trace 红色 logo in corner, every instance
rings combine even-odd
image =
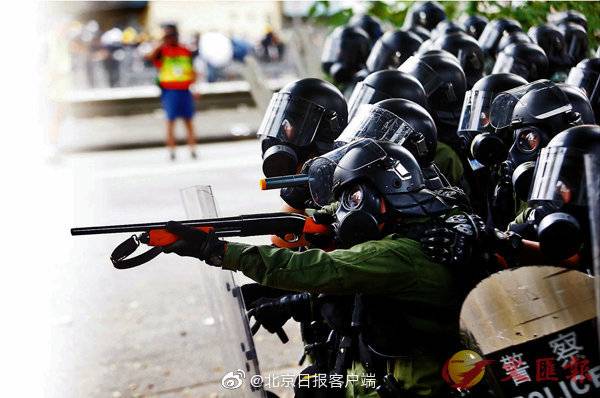
[[[445,381],[452,387],[458,389],[468,389],[474,386],[480,382],[485,374],[485,367],[493,362],[492,360],[485,360],[476,352],[469,350],[463,350],[456,353],[450,358],[445,363],[442,370],[442,375]]]

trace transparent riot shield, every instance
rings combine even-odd
[[[600,154],[596,153],[591,153],[584,156],[586,179],[588,204],[589,208],[591,243],[591,248],[593,260],[596,301],[596,313],[600,315]],[[597,316],[598,326],[598,338],[600,342],[600,317]]]
[[[234,279],[233,272],[225,271],[215,267],[206,266],[202,273],[202,297],[207,301],[206,312],[202,316],[202,324],[206,327],[202,336],[211,340],[203,342],[205,346],[213,347],[211,353],[202,352],[198,355],[221,355],[216,361],[222,371],[221,388],[217,392],[219,397],[265,397],[265,393],[260,382],[260,372],[253,339],[250,330],[241,293]],[[218,217],[217,210],[211,186],[195,186],[181,190],[183,201],[187,216],[191,219],[210,218]]]

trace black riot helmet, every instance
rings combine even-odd
[[[504,34],[498,45],[497,49],[497,53],[502,52],[505,48],[511,44],[518,43],[533,43],[532,39],[523,31],[516,31],[506,34]]]
[[[428,1],[424,2],[414,2],[407,13],[403,26],[406,28],[410,28],[414,26],[421,26],[430,31],[440,22],[446,19],[446,15],[443,7],[438,2],[432,1]]]
[[[464,31],[476,39],[478,40],[489,21],[486,17],[479,15],[465,15],[460,19],[460,23]]]
[[[485,55],[494,58],[496,55],[498,45],[504,34],[509,34],[515,31],[521,31],[522,27],[518,21],[511,19],[494,19],[486,26],[478,40],[479,44]]]
[[[431,40],[435,40],[440,37],[446,35],[457,33],[465,33],[462,27],[458,24],[454,22],[447,20],[442,20],[431,32]]]
[[[408,150],[396,143],[368,140],[360,140],[348,145],[343,155],[337,164],[333,176],[333,193],[341,205],[336,213],[338,236],[342,242],[355,243],[356,235],[361,235],[362,240],[374,239],[393,230],[394,224],[400,215],[400,220],[413,217],[436,216],[448,210],[448,206],[436,195],[425,187],[424,177],[418,163]]]
[[[406,59],[414,54],[419,48],[422,42],[421,38],[416,34],[409,31],[399,30],[385,33],[382,37],[377,40],[372,49],[366,62],[366,67],[369,72],[374,72],[390,68],[396,68],[402,64]]]
[[[347,143],[358,139],[370,138],[382,141],[390,141],[402,145],[410,151],[422,167],[430,165],[435,155],[437,143],[437,130],[434,122],[427,110],[420,105],[412,101],[404,99],[387,99],[371,105],[362,105],[354,117],[335,142]]]
[[[473,37],[461,32],[439,36],[432,44],[431,49],[441,49],[449,52],[457,58],[464,72],[466,79],[468,88],[471,88],[477,81],[483,77],[484,69],[484,55],[477,41]]]
[[[423,174],[417,162],[407,149],[395,143],[363,139],[346,145],[337,150],[343,154],[337,157],[332,178],[332,195],[339,203],[334,228],[341,244],[348,247],[365,241],[378,239],[394,231],[397,224],[408,218],[440,215],[449,208],[438,196],[426,188]]]
[[[588,22],[587,24],[587,19],[583,13],[573,10],[566,10],[568,11],[557,12],[549,14],[547,18],[548,22],[554,25],[559,25],[565,23],[575,23],[582,26],[587,30]]]
[[[384,70],[370,74],[361,82],[356,85],[348,102],[349,112],[349,120],[351,120],[361,105],[366,104],[372,104],[386,99],[395,98],[407,99],[416,103],[427,109],[428,105],[427,97],[424,89],[420,82],[412,75],[396,70]]]
[[[417,25],[410,27],[406,27],[402,28],[410,32],[414,33],[421,38],[422,42],[423,41],[429,40],[431,35],[429,30],[425,29],[424,27],[419,25]]]
[[[564,36],[567,46],[568,55],[573,59],[573,63],[576,63],[587,57],[589,42],[586,29],[581,25],[571,22],[558,24],[558,29]]]
[[[366,60],[370,52],[372,43],[367,33],[363,30],[357,27],[338,27],[330,33],[325,42],[321,59],[321,63],[323,72],[331,76],[336,84],[344,84],[349,83],[357,72],[364,68]]]
[[[257,133],[262,140],[263,164],[263,173],[268,177],[291,174],[296,172],[297,166],[313,156],[324,153],[331,149],[334,141],[347,124],[347,104],[341,92],[332,84],[322,80],[313,78],[305,78],[288,84],[273,96]]]
[[[490,111],[494,98],[501,92],[528,84],[526,80],[520,76],[509,73],[500,73],[483,77],[465,95],[458,132],[459,137],[461,138],[463,150],[469,151],[472,158],[485,165],[490,165],[498,163],[506,158],[508,150],[502,141],[494,132],[490,122]]]
[[[417,56],[412,56],[400,66],[399,70],[410,74],[416,77],[422,84],[428,98],[429,106],[439,131],[440,129],[440,124],[451,126],[457,126],[460,118],[460,112],[466,90],[466,80],[465,75],[457,59],[451,54],[445,51],[440,52],[430,52]]]
[[[524,78],[529,81],[537,80],[548,76],[548,60],[543,50],[538,45],[531,43],[516,43],[508,46],[499,54],[493,68],[492,74],[499,73],[514,73]]]
[[[533,164],[541,149],[557,134],[567,128],[588,122],[588,118],[593,115],[590,105],[579,89],[572,90],[565,85],[561,86],[548,80],[539,80],[520,87],[498,94],[492,104],[490,115],[492,125],[504,140],[510,144],[507,161],[514,171],[512,178],[517,194],[521,197],[526,194],[526,188],[530,186],[530,180],[533,169]]]
[[[383,34],[381,26],[381,22],[376,18],[366,14],[357,14],[352,17],[348,23],[348,26],[360,28],[368,34],[370,38],[373,43],[377,41]]]
[[[593,113],[589,104],[581,90],[542,79],[517,88],[500,93],[493,101],[490,113],[490,119],[492,126],[498,132],[517,129],[526,126],[537,126],[549,132],[552,136],[569,127],[594,121],[589,119]]]
[[[593,106],[590,101],[585,92],[577,87],[566,83],[557,83],[558,86],[566,95],[573,108],[573,110],[577,115],[579,120],[579,124],[596,124],[596,118],[595,118]]]
[[[543,49],[547,56],[551,73],[562,70],[573,65],[573,60],[567,52],[567,46],[563,34],[554,26],[547,24],[543,24],[529,28],[528,34],[532,41]]]
[[[531,206],[541,208],[541,212],[544,216],[538,223],[537,229],[540,248],[544,254],[557,260],[565,259],[577,253],[588,236],[589,221],[588,204],[586,188],[587,184],[584,163],[584,155],[588,153],[600,153],[600,127],[596,125],[582,125],[567,129],[554,137],[541,152],[537,161],[528,201]]]
[[[600,121],[600,58],[593,58],[589,59],[584,59],[571,69],[565,83],[582,89],[588,98],[595,114],[595,118],[597,122]]]

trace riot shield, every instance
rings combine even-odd
[[[589,153],[584,156],[587,190],[587,194],[589,210],[591,245],[591,251],[593,258],[596,304],[596,313],[600,314],[600,222],[600,154],[596,153]],[[600,342],[600,321],[597,328],[598,330],[598,338]]]
[[[480,282],[469,294],[463,304],[460,316],[460,326],[468,348],[484,358],[485,377],[498,398],[519,397],[600,397],[600,385],[595,378],[600,369],[600,360],[596,330],[596,312],[593,277],[575,270],[549,266],[528,266],[498,272]],[[474,372],[461,373],[462,378],[480,375],[484,370],[476,368]],[[464,384],[470,380],[454,380]]]
[[[225,271],[215,267],[205,266],[201,280],[202,297],[207,301],[206,312],[202,314],[203,338],[211,340],[203,342],[204,346],[212,347],[212,352],[220,356],[216,361],[222,371],[221,387],[218,392],[219,397],[266,397],[260,378],[256,377],[260,372],[253,339],[249,327],[241,292],[234,279],[233,272]],[[218,217],[214,197],[210,186],[195,186],[181,190],[182,199],[188,219],[193,219]],[[205,353],[198,353],[207,356],[211,354]]]

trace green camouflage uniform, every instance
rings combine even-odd
[[[453,275],[446,267],[430,261],[422,251],[419,242],[392,233],[381,240],[362,243],[346,250],[341,249],[328,252],[318,249],[310,249],[304,252],[296,252],[286,249],[269,246],[256,246],[239,243],[228,243],[223,262],[223,268],[241,272],[245,275],[263,285],[291,290],[319,293],[351,295],[360,293],[390,297],[401,309],[410,330],[415,331],[414,335],[438,336],[440,340],[457,333],[461,294]],[[434,338],[427,341],[407,341],[407,359],[390,361],[387,367],[407,389],[420,396],[436,396],[443,386],[441,367],[450,354],[431,348]],[[354,383],[347,390],[347,397],[375,397],[377,393],[371,388],[366,388]],[[449,315],[457,321],[451,324],[440,320],[439,314]],[[360,365],[356,364],[348,373],[360,371]],[[423,306],[429,309],[423,312]]]

